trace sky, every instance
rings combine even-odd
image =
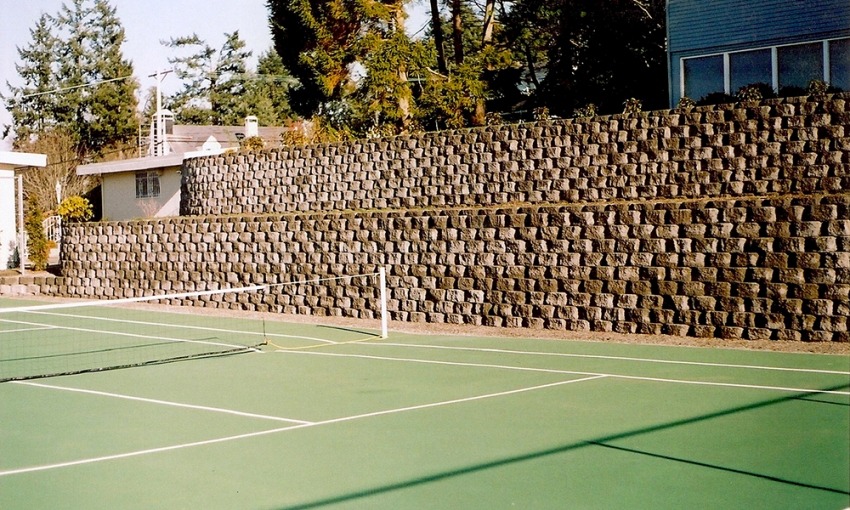
[[[238,30],[241,38],[253,54],[250,65],[254,69],[258,57],[271,48],[273,43],[268,23],[268,11],[264,0],[109,0],[125,30],[126,40],[122,47],[124,57],[132,61],[141,93],[156,85],[156,79],[150,76],[169,67],[167,59],[172,54],[160,41],[195,33],[215,49],[219,49],[225,41],[224,34]],[[6,81],[16,86],[22,85],[14,66],[18,61],[17,48],[28,46],[32,41],[30,32],[43,12],[54,16],[60,11],[63,4],[72,0],[0,0],[0,10],[3,14],[3,26],[0,30],[0,90],[7,95]],[[422,23],[427,23],[425,0],[414,0],[411,4],[408,33],[420,32]],[[172,93],[180,89],[180,84],[172,74],[165,76],[162,85],[164,92]],[[0,105],[0,135],[4,125],[11,124],[11,117],[4,104]],[[0,139],[0,150],[11,150],[11,138]]]
[[[155,78],[149,77],[159,69],[168,69],[168,50],[159,41],[195,33],[214,48],[219,49],[225,41],[224,34],[238,30],[240,37],[253,53],[252,67],[256,66],[256,58],[273,46],[268,23],[268,11],[264,0],[110,0],[125,30],[126,40],[122,48],[124,57],[133,62],[134,70],[142,91],[156,85]],[[54,15],[59,12],[65,0],[0,0],[0,10],[3,14],[3,26],[0,30],[0,89],[4,94],[8,94],[7,81],[16,86],[21,84],[15,68],[18,58],[17,47],[25,47],[31,43],[30,31],[42,13]],[[174,92],[180,87],[172,73],[163,80],[163,90]],[[0,112],[0,126],[12,123],[4,103]],[[0,150],[10,150],[11,140],[0,140]]]

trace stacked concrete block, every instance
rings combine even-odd
[[[193,159],[184,168],[182,212],[187,215],[252,214],[342,210],[405,209],[425,207],[454,207],[528,203],[591,202],[602,200],[674,199],[842,191],[850,184],[847,156],[849,140],[847,95],[837,95],[819,101],[775,100],[749,105],[730,105],[648,113],[636,117],[619,115],[589,119],[571,119],[538,125],[497,126],[462,132],[436,133],[379,140]]]
[[[109,298],[268,284],[269,293],[191,301],[195,305],[358,317],[376,316],[376,288],[358,279],[328,280],[317,285],[299,280],[369,273],[387,266],[391,317],[400,321],[774,340],[849,341],[850,283],[850,119],[844,95],[817,100],[778,100],[761,103],[480,129],[196,159],[184,166],[182,218],[71,226],[63,244],[64,278],[50,293]]]
[[[607,205],[533,206],[436,212],[387,212],[274,215],[246,218],[181,218],[158,224],[138,222],[73,227],[69,233],[82,253],[99,253],[99,257],[79,257],[67,267],[64,283],[71,294],[107,298],[207,290],[260,284],[269,286],[267,293],[192,301],[194,305],[351,317],[376,317],[377,293],[374,283],[352,278],[314,284],[308,280],[375,272],[380,265],[388,268],[389,306],[393,320],[590,331],[686,335],[704,337],[820,341],[849,341],[850,301],[850,197],[819,197],[814,198],[738,199],[680,202],[661,201]],[[135,246],[128,254],[120,241],[134,238]]]

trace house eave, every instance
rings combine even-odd
[[[184,160],[195,157],[212,156],[221,154],[227,150],[217,150],[213,151],[199,151],[176,154],[171,154],[163,156],[148,157],[106,162],[96,163],[78,166],[76,170],[77,175],[101,175],[128,172],[132,172],[171,167],[177,167],[182,166]]]
[[[21,152],[12,152],[0,151],[0,169],[13,169],[21,167],[45,167],[47,164],[47,156],[44,154],[29,153]]]

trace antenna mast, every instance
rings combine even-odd
[[[172,115],[162,109],[162,98],[161,83],[167,74],[173,72],[172,68],[161,71],[158,70],[155,75],[148,75],[156,79],[156,109],[151,130],[151,146],[149,150],[149,154],[155,156],[160,156],[165,155],[169,152],[169,148],[166,142],[166,117]]]

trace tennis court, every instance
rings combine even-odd
[[[179,336],[224,345],[223,336],[249,337],[241,354],[215,353],[188,360],[91,373],[26,379],[23,366],[37,358],[72,358],[60,348],[38,356],[19,351],[0,358],[0,377],[14,365],[14,373],[0,388],[0,509],[67,508],[343,509],[462,508],[470,510],[504,508],[802,508],[841,509],[850,507],[850,360],[845,356],[535,339],[409,334],[390,331],[388,337],[359,327],[280,322],[244,316],[213,325],[211,316],[157,311],[148,320],[59,309],[20,317],[0,314],[0,345],[24,338],[38,340],[34,331],[70,330],[86,340],[107,328],[135,341],[156,322],[155,344],[166,344]],[[88,355],[114,351],[99,344]],[[13,308],[22,303],[4,299],[0,307]],[[182,359],[183,355],[167,353],[163,359]],[[83,372],[73,365],[65,372]]]

